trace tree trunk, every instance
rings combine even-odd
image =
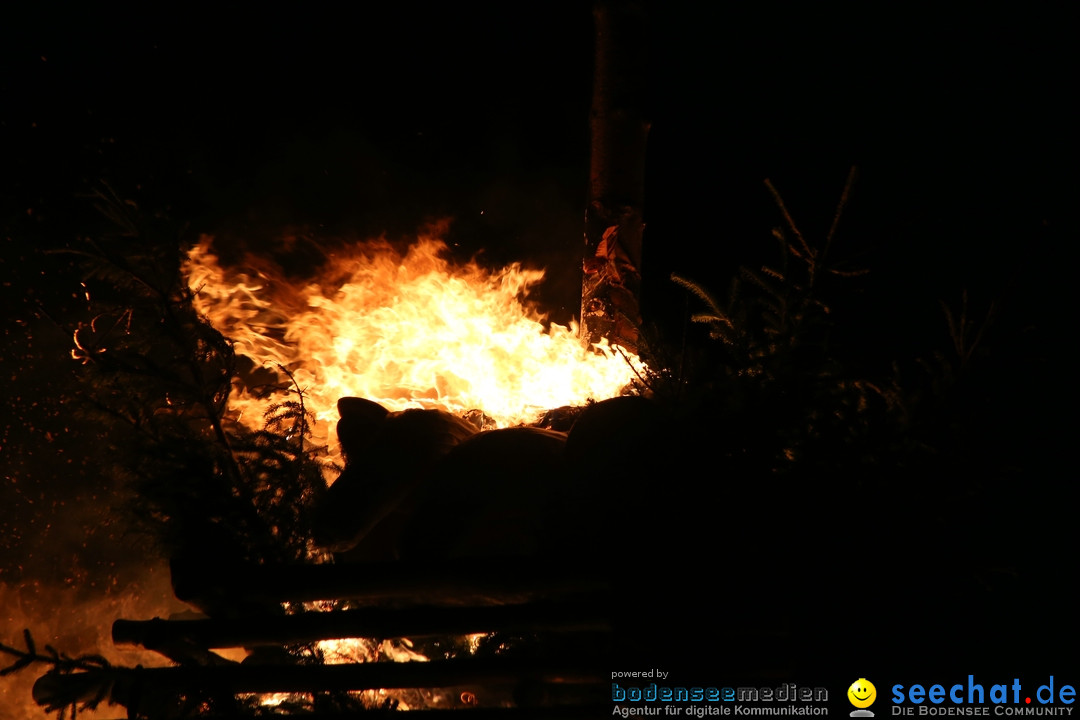
[[[591,122],[591,154],[589,199],[586,212],[581,315],[582,340],[590,345],[604,338],[636,352],[639,343],[642,242],[644,225],[643,206],[646,141],[650,125],[645,114],[646,55],[644,6],[640,0],[597,0],[594,8],[595,30],[595,62]]]

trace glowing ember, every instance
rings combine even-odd
[[[428,658],[412,649],[412,641],[406,638],[395,640],[384,640],[377,642],[371,640],[356,638],[320,640],[315,644],[323,654],[326,664],[336,664],[358,662],[374,662],[380,660],[386,660],[396,662],[428,662]]]
[[[319,640],[316,645],[327,664],[362,663],[373,662],[426,662],[430,659],[414,650],[412,641],[406,638],[377,640],[354,638]],[[443,689],[420,689],[404,688],[355,691],[347,693],[363,703],[364,707],[371,709],[385,708],[390,700],[398,711],[423,708],[431,709],[455,706],[454,697],[458,698],[462,704],[477,704],[477,696],[472,690],[464,690],[459,693],[448,693]],[[254,697],[263,707],[275,707],[288,703],[303,705],[311,702],[310,694],[294,693],[243,694],[242,697]],[[469,635],[470,652],[475,651],[476,642],[484,635]]]
[[[271,693],[260,696],[260,705],[267,707],[276,707],[294,698],[295,696],[288,693]]]
[[[206,236],[191,250],[184,269],[198,309],[259,368],[286,368],[305,392],[307,407],[315,412],[322,428],[336,421],[335,401],[342,396],[366,397],[394,411],[412,407],[439,408],[458,414],[479,408],[500,427],[532,422],[546,409],[615,396],[632,380],[635,359],[604,343],[591,352],[582,347],[575,328],[546,323],[525,301],[529,290],[543,278],[543,272],[512,265],[492,273],[472,263],[457,267],[443,257],[446,248],[434,232],[424,235],[402,255],[384,240],[368,243],[333,261],[318,278],[305,284],[290,283],[279,273],[265,268],[246,273],[221,268]],[[250,427],[260,426],[265,408],[282,397],[257,399],[246,387],[237,386],[230,407]]]

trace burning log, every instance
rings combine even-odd
[[[581,657],[566,659],[497,657],[414,663],[368,663],[333,665],[313,665],[143,668],[111,668],[74,674],[48,674],[35,681],[33,696],[38,705],[57,708],[99,695],[107,687],[110,701],[137,711],[143,696],[196,694],[211,697],[230,697],[242,693],[303,693],[408,688],[437,688],[476,684],[505,684],[512,687],[575,684],[600,686],[603,682],[603,673],[596,669],[599,658]]]
[[[383,601],[414,604],[513,604],[537,599],[588,595],[607,591],[607,583],[589,566],[576,567],[572,562],[516,558],[473,560],[464,566],[460,561],[379,563],[365,565],[362,573],[347,565],[243,566],[215,566],[201,562],[174,560],[171,564],[172,582],[176,598],[197,606],[207,602],[220,604],[220,598],[261,603],[292,601],[298,602],[347,598],[372,603]]]
[[[233,660],[228,659],[206,648],[215,647],[230,647],[226,645],[216,645],[199,643],[178,634],[173,634],[156,641],[152,647],[143,643],[122,640],[117,638],[116,624],[124,624],[132,621],[117,620],[114,624],[113,635],[114,644],[139,644],[162,655],[175,663],[183,665],[222,666],[236,664]],[[195,622],[190,620],[182,621],[170,621],[158,620],[158,622]],[[126,631],[120,630],[122,638]]]
[[[482,608],[428,608],[394,609],[369,608],[334,612],[312,612],[275,618],[246,617],[219,619],[168,620],[156,619],[145,621],[118,620],[113,624],[112,635],[114,643],[139,645],[151,650],[186,645],[208,648],[243,647],[307,643],[325,639],[410,637],[498,632],[518,633],[606,631],[609,624],[600,604],[590,603],[520,605]]]
[[[43,702],[109,684],[113,700],[136,707],[143,687],[160,696],[228,697],[237,693],[313,693],[374,689],[446,687],[463,683],[530,683],[534,689],[553,682],[592,685],[602,680],[590,666],[596,653],[629,635],[642,614],[611,595],[608,579],[583,557],[607,547],[599,542],[613,526],[607,506],[621,478],[584,465],[621,447],[631,464],[632,447],[661,425],[654,404],[643,398],[624,398],[593,404],[581,411],[569,433],[524,426],[480,432],[468,422],[441,411],[410,410],[394,413],[367,399],[342,398],[339,431],[347,469],[331,489],[335,504],[322,510],[326,516],[354,523],[351,513],[361,518],[358,549],[400,520],[398,547],[409,560],[361,565],[219,566],[176,558],[172,565],[175,596],[196,606],[220,608],[272,607],[284,601],[350,599],[368,607],[358,610],[292,615],[235,613],[201,620],[118,622],[113,626],[114,642],[138,644],[176,657],[186,665],[168,672],[114,671],[108,677],[42,678],[36,691]],[[311,668],[284,663],[206,666],[201,650],[214,647],[270,647],[346,638],[431,637],[491,632],[555,638],[576,664],[556,667],[543,658],[506,656],[431,663],[372,663]]]

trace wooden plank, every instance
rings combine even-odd
[[[604,663],[599,657],[551,658],[522,658],[494,657],[425,662],[324,665],[239,665],[212,667],[189,666],[160,668],[110,668],[70,674],[47,673],[34,683],[33,698],[41,705],[59,707],[92,697],[102,688],[108,688],[110,701],[130,708],[136,706],[142,695],[179,695],[196,693],[211,696],[230,696],[240,693],[302,693],[404,688],[430,688],[494,684],[558,684],[595,685],[598,693],[605,684],[604,672],[597,668]]]

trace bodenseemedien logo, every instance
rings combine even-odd
[[[876,688],[871,682],[864,678],[860,678],[849,686],[847,694],[849,700],[856,709],[850,713],[850,717],[863,718],[870,717],[874,717],[874,713],[868,709],[874,702],[876,698]]]
[[[612,714],[624,717],[661,715],[683,717],[730,716],[828,716],[828,690],[823,687],[801,687],[793,683],[784,683],[775,687],[737,687],[662,685],[651,683],[643,687],[625,686],[612,682]]]

